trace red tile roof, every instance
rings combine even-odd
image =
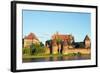
[[[57,39],[58,38],[62,40],[68,40],[70,36],[71,35],[64,35],[58,34],[60,35],[54,35],[53,34],[52,39]]]
[[[30,33],[29,35],[24,37],[24,39],[30,39],[30,40],[34,39],[38,40],[38,38],[36,37],[34,33]]]

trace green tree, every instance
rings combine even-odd
[[[45,49],[43,45],[44,44],[33,44],[29,47],[32,49],[32,55],[35,54],[41,54],[45,53]]]
[[[50,44],[51,42],[51,40],[47,40],[46,43]]]
[[[59,38],[56,39],[57,44],[59,44],[63,41]]]
[[[40,43],[40,46],[43,47],[44,47],[44,45],[41,41]]]
[[[31,53],[32,54],[36,53],[35,52],[35,47],[33,43],[30,45]]]

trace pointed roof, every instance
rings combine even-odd
[[[38,39],[34,33],[30,33],[29,35],[24,37],[24,39],[34,39],[38,40]]]
[[[90,40],[89,36],[87,35],[86,34],[84,41],[86,40]]]

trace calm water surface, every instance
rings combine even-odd
[[[82,55],[80,56],[57,56],[51,57],[39,58],[35,58],[23,59],[23,62],[27,63],[28,62],[41,62],[54,61],[61,61],[74,60],[83,60],[90,59],[92,57],[89,55]]]

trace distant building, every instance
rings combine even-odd
[[[71,35],[69,35],[65,34],[67,35],[61,34],[60,35],[57,31],[53,36],[52,34],[52,40],[58,40],[56,39],[63,41],[68,41],[66,42],[70,43],[74,42],[74,37]]]
[[[26,48],[30,48],[30,46],[33,42],[34,45],[35,43],[39,44],[40,43],[38,39],[35,35],[34,33],[30,33],[29,35],[24,37],[23,41],[23,45],[25,46],[22,47]]]
[[[87,34],[84,40],[85,48],[91,48],[91,41],[88,35]]]
[[[52,46],[51,49],[52,47],[52,52],[51,53],[55,54],[63,52],[67,49],[69,48],[73,48],[71,44],[74,42],[74,37],[72,35],[68,35],[60,34],[58,32],[53,35],[52,36],[51,40],[51,44],[48,44],[46,41],[46,44],[50,45],[48,46]]]
[[[79,42],[74,42],[73,44],[75,48],[91,48],[91,41],[88,35],[86,35],[83,41]]]
[[[60,34],[57,32],[56,34],[52,35],[51,39],[46,41],[45,43],[45,47],[44,45],[46,52],[45,50],[45,54],[50,54],[48,53],[52,54],[56,54],[61,53],[63,54],[74,53],[80,52],[81,53],[86,53],[90,54],[92,52],[90,51],[91,45],[91,41],[88,35],[87,34],[84,40],[80,42],[76,42],[74,41],[74,37],[71,35],[64,34]],[[30,34],[26,36],[22,39],[23,41],[23,48],[30,48],[31,44],[41,44],[39,40],[35,35],[34,33],[30,33]],[[88,48],[90,49],[85,49]]]

